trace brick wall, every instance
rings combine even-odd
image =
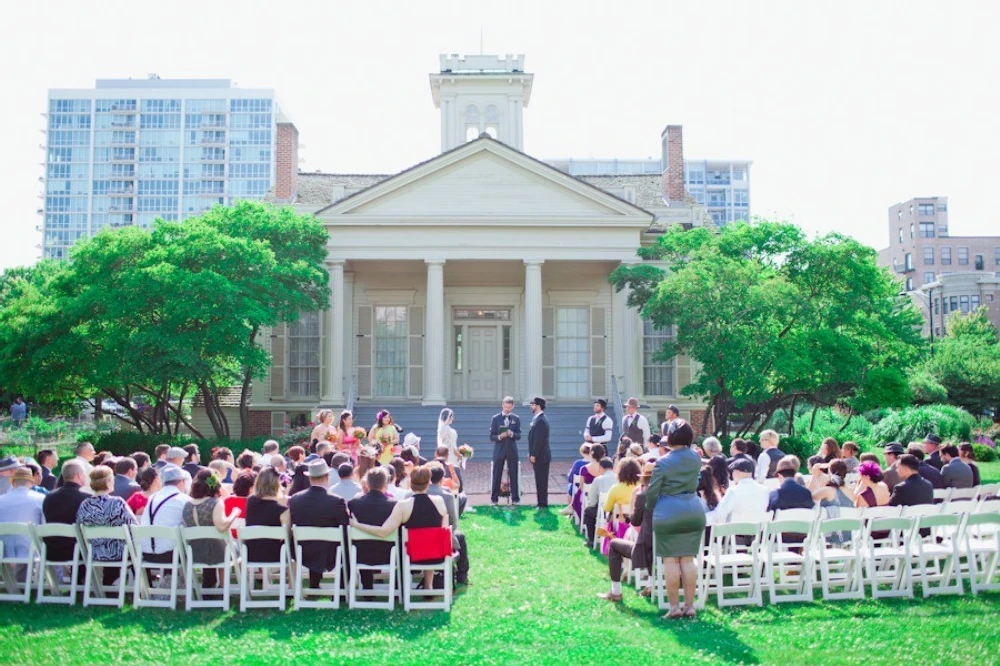
[[[250,411],[249,415],[250,423],[250,436],[269,436],[271,433],[271,411]]]
[[[668,125],[664,131],[667,144],[666,163],[662,178],[662,186],[663,194],[671,201],[685,201],[684,174],[684,161],[682,131],[682,125]]]
[[[696,437],[701,434],[703,423],[707,417],[709,420],[708,427],[706,431],[708,433],[713,433],[713,427],[712,416],[704,409],[691,409],[688,421],[695,433]]]
[[[299,159],[298,153],[299,141],[297,128],[289,122],[279,122],[277,126],[275,199],[280,202],[287,202],[292,200],[297,190],[298,167]]]

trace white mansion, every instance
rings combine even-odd
[[[279,127],[278,163],[291,166],[291,173],[279,178],[272,199],[314,215],[329,228],[330,309],[271,332],[269,345],[274,359],[271,375],[254,386],[252,408],[256,432],[276,431],[323,406],[338,408],[350,403],[440,405],[459,403],[497,403],[507,393],[523,404],[539,394],[554,404],[583,404],[612,394],[613,377],[623,397],[638,395],[651,416],[673,402],[698,422],[704,406],[679,396],[692,371],[685,357],[666,363],[651,360],[665,334],[645,324],[608,282],[609,274],[620,264],[636,262],[639,245],[652,243],[667,224],[699,225],[711,222],[704,210],[684,194],[681,127],[672,125],[663,132],[665,171],[661,174],[574,177],[524,152],[522,118],[531,96],[533,75],[523,70],[523,56],[442,56],[440,71],[429,76],[432,96],[441,118],[441,154],[394,175],[297,174],[297,144],[282,147]]]

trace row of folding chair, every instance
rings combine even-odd
[[[179,597],[183,595],[186,609],[215,607],[229,609],[232,595],[239,595],[241,612],[260,607],[285,608],[290,593],[296,608],[339,608],[342,597],[350,608],[383,608],[392,610],[398,600],[405,609],[451,609],[453,554],[439,564],[413,563],[407,553],[408,531],[382,538],[349,527],[346,540],[342,528],[252,526],[240,528],[236,540],[212,527],[185,527],[131,526],[105,527],[58,524],[35,525],[0,522],[0,536],[19,540],[27,546],[25,554],[5,552],[0,539],[1,601],[29,602],[33,590],[37,603],[75,604],[81,591],[84,606],[105,605],[124,606],[126,595],[131,593],[133,606],[175,608]],[[339,543],[333,570],[325,573],[318,588],[308,587],[309,573],[302,561],[302,542]],[[359,562],[357,545],[374,541],[391,543],[389,561],[383,565],[367,565]],[[250,561],[247,545],[258,540],[279,542],[278,557],[271,562]],[[194,557],[195,542],[216,541],[222,545],[223,561],[209,565]],[[175,542],[169,562],[151,561],[143,547],[148,539]],[[99,539],[122,542],[122,557],[114,561],[95,560],[94,541]],[[426,570],[443,572],[445,589],[420,589],[411,579]],[[71,558],[64,560],[51,559],[47,540],[54,538],[72,540]],[[197,583],[208,569],[218,569],[218,587],[205,588]],[[104,584],[103,571],[116,568],[119,577],[113,584]],[[363,588],[360,571],[370,572],[376,581],[372,588]],[[158,586],[150,585],[152,572],[161,573]],[[345,576],[345,551],[349,574]]]

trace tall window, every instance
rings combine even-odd
[[[589,307],[572,307],[556,309],[556,392],[559,397],[570,397],[583,398],[589,396],[589,373],[590,369],[589,356]]]
[[[999,266],[1000,266],[1000,247],[996,247],[995,250],[995,264]]]
[[[970,310],[969,309],[970,301],[969,296],[965,295],[959,296],[959,308],[963,314],[968,314]]]
[[[969,248],[963,248],[959,247],[958,250],[958,265],[969,265]]]
[[[925,247],[923,251],[923,261],[924,265],[934,265],[934,247]]]
[[[921,222],[919,226],[919,231],[920,237],[927,238],[933,238],[935,235],[935,226],[933,222]]]
[[[924,284],[928,284],[935,281],[935,275],[934,271],[924,272]]]
[[[465,123],[466,141],[471,141],[479,137],[480,129],[480,115],[478,107],[470,104],[466,107],[465,114]]]
[[[320,321],[318,312],[301,313],[297,321],[288,326],[288,371],[289,393],[294,396],[318,396],[320,392],[319,386],[320,366]]]
[[[674,383],[673,378],[674,360],[664,361],[655,358],[662,348],[664,344],[672,339],[671,329],[656,327],[650,320],[644,320],[643,327],[643,391],[645,396],[674,396]]]
[[[918,211],[919,215],[924,216],[933,216],[935,212],[935,205],[932,203],[925,204],[918,204]]]
[[[906,253],[904,258],[904,262],[905,270],[910,271],[908,270],[913,270],[913,260],[912,253]]]
[[[952,261],[952,252],[950,247],[941,247],[941,265],[951,265]]]
[[[980,307],[981,303],[980,295],[976,294],[972,294],[970,298],[970,306],[973,311]]]
[[[491,104],[486,107],[484,115],[485,126],[484,131],[494,139],[498,138],[499,122],[499,113],[497,107]]]
[[[408,341],[407,310],[406,306],[377,306],[375,310],[374,335],[375,340],[374,359],[374,395],[378,397],[402,397],[407,394],[406,385],[408,358]]]

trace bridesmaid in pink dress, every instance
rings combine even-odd
[[[341,413],[336,433],[335,449],[350,455],[353,465],[356,467],[358,463],[358,454],[360,443],[359,439],[353,435],[353,414],[346,410]]]

